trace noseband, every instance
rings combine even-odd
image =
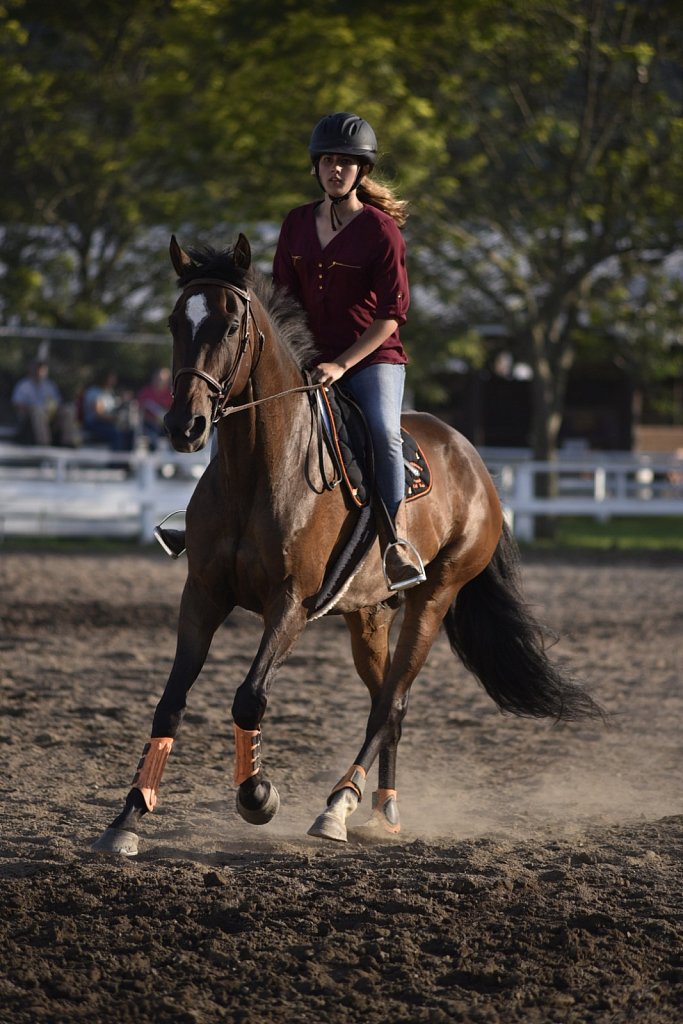
[[[220,381],[204,371],[194,367],[183,367],[176,372],[173,383],[174,393],[179,377],[186,375],[195,376],[207,384],[211,393],[212,410],[211,423],[215,425],[230,412],[228,404],[243,358],[251,340],[249,328],[251,319],[257,334],[260,354],[264,343],[264,334],[259,328],[253,313],[249,292],[225,281],[208,278],[198,278],[186,284],[183,293],[197,285],[209,285],[219,287],[231,292],[244,301],[245,305],[239,325],[239,343],[232,363],[226,376]]]

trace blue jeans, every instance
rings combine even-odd
[[[367,421],[374,449],[376,483],[379,494],[393,518],[405,492],[405,473],[400,425],[400,421],[405,379],[405,365],[382,363],[369,366],[341,381],[343,388],[348,391],[363,411]]]

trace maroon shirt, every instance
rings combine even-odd
[[[286,287],[298,300],[306,311],[309,325],[320,351],[321,361],[335,361],[375,319],[395,319],[399,325],[405,323],[409,300],[409,287],[405,261],[405,245],[400,231],[393,218],[369,204],[322,249],[316,232],[315,215],[319,202],[292,209],[283,222],[274,260],[273,275],[276,284]],[[355,366],[349,373],[375,363],[406,363],[407,359],[397,328],[381,346]]]

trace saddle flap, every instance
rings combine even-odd
[[[351,500],[360,508],[369,504],[374,484],[374,461],[370,434],[362,411],[355,401],[338,384],[316,392],[320,406],[327,444]],[[402,427],[403,453],[405,472],[405,499],[409,501],[428,493],[432,485],[431,470],[424,454],[416,440]]]

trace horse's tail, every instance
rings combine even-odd
[[[552,717],[556,719],[572,720],[583,717],[604,717],[603,711],[581,686],[565,676],[547,657],[544,641],[549,631],[532,615],[521,594],[518,548],[506,523],[501,538],[491,561],[484,571],[466,584],[459,593],[443,620],[452,649],[477,678],[501,710],[525,717]]]

